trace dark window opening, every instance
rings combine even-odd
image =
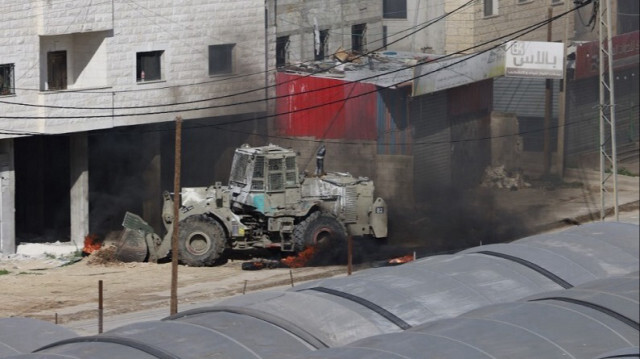
[[[149,52],[138,52],[137,56],[136,81],[138,82],[160,80],[162,79],[161,70],[161,58],[164,52],[165,51],[151,51]]]
[[[357,52],[362,54],[362,53],[366,52],[365,47],[366,41],[365,43],[366,24],[358,24],[352,26],[352,51]]]
[[[317,61],[320,61],[324,59],[328,51],[327,49],[328,47],[328,40],[329,34],[328,30],[323,30],[319,32],[319,48],[315,49],[315,55],[314,59]]]
[[[14,64],[2,64],[0,67],[0,96],[4,95],[8,95],[15,94],[14,75]]]
[[[407,19],[407,4],[406,0],[383,0],[383,18],[390,19]]]
[[[66,51],[56,51],[54,52],[49,52],[47,55],[47,85],[49,90],[63,90],[67,88],[67,55]]]
[[[484,16],[489,16],[494,15],[494,6],[493,0],[484,0]]]
[[[287,64],[288,60],[289,37],[290,36],[283,36],[277,38],[276,43],[276,66],[281,67]]]
[[[223,44],[221,45],[213,45],[209,46],[209,75],[215,75],[233,73],[233,50],[236,44]]]

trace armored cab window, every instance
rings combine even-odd
[[[232,165],[230,176],[230,182],[241,185],[247,184],[247,170],[249,163],[249,155],[244,154],[236,153]]]
[[[286,167],[286,187],[296,187],[297,185],[297,175],[296,158],[292,156],[291,157],[287,157],[285,161]]]
[[[255,159],[252,182],[252,190],[264,190],[264,156],[257,156]]]
[[[277,158],[268,160],[269,172],[269,184],[268,191],[280,191],[284,190],[284,177],[285,179],[284,170],[285,169],[284,162],[284,158]]]

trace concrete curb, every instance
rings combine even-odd
[[[597,188],[599,189],[601,183],[600,176],[600,172],[598,171],[582,169],[566,169],[564,180],[566,182],[581,182],[586,186]],[[618,191],[638,191],[640,186],[640,177],[635,177],[622,175],[618,175],[617,178]],[[613,180],[610,176],[606,182],[605,182],[607,190],[613,190]]]

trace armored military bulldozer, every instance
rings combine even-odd
[[[218,182],[208,187],[182,188],[179,218],[174,218],[174,198],[169,192],[163,192],[164,201],[162,219],[166,233],[162,238],[140,217],[131,213],[126,213],[123,223],[124,231],[117,249],[117,257],[124,261],[158,261],[169,257],[174,224],[178,221],[178,258],[181,263],[190,266],[212,266],[225,260],[226,251],[244,251],[258,248],[278,250],[284,252],[299,252],[310,246],[325,242],[343,246],[346,236],[360,236],[380,239],[387,237],[387,208],[384,199],[374,197],[374,184],[369,178],[355,177],[347,173],[325,173],[323,160],[325,152],[324,145],[317,152],[317,167],[314,174],[300,174],[297,165],[297,154],[292,150],[271,144],[267,146],[253,147],[245,145],[235,150],[228,186],[224,186]]]

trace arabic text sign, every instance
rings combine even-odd
[[[504,51],[501,47],[490,51],[479,54],[462,56],[440,61],[427,63],[414,67],[414,77],[413,96],[426,94],[464,85],[494,77],[500,76],[504,74]]]
[[[507,45],[505,64],[505,76],[510,77],[542,78],[563,79],[564,50],[563,43],[547,42],[519,41],[509,41]]]

